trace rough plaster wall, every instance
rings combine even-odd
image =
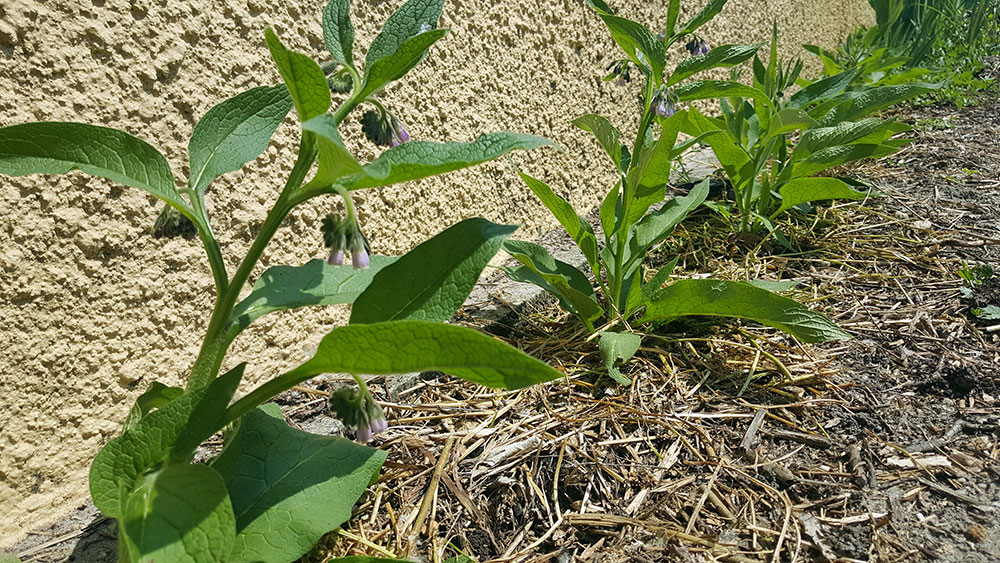
[[[0,178],[0,515],[0,548],[85,501],[87,466],[102,444],[115,435],[134,397],[155,379],[177,385],[194,358],[213,298],[211,277],[198,241],[156,240],[148,235],[160,205],[144,193],[75,173],[62,177]],[[250,87],[278,82],[261,37],[266,25],[272,25],[289,46],[322,58],[319,0],[5,0],[0,6],[0,126],[36,120],[74,120],[121,128],[162,149],[179,178],[186,177],[186,140],[195,121],[215,103]],[[514,129],[556,139],[566,152],[544,149],[514,156],[527,170],[547,180],[582,210],[593,206],[610,178],[595,143],[568,123],[577,115],[597,111],[623,126],[634,120],[635,86],[626,90],[599,80],[608,61],[619,56],[602,25],[581,0],[449,0],[441,23],[453,30],[414,75],[389,89],[383,101],[406,123],[414,139],[469,140],[482,131]],[[448,225],[470,216],[525,224],[519,236],[529,238],[554,224],[504,162],[400,187],[361,193],[357,200],[376,253],[400,253]],[[733,0],[703,34],[712,43],[766,41],[771,17],[777,17],[786,51],[803,42],[832,46],[852,28],[871,19],[864,0]],[[244,171],[230,174],[214,186],[209,205],[230,272],[258,229],[295,156],[295,124],[288,119],[267,152]],[[243,391],[303,359],[325,331],[344,321],[344,310],[326,309],[272,315],[243,333],[229,357],[251,360]],[[335,202],[329,198],[298,209],[279,232],[256,275],[270,264],[299,264],[323,255],[318,220]],[[381,24],[402,0],[355,1],[358,60]],[[661,24],[666,2],[614,1],[626,15],[643,22]],[[373,149],[357,141],[358,125],[346,126],[363,159],[373,157]],[[705,0],[685,0],[682,18],[692,14]]]

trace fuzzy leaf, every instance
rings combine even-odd
[[[617,365],[619,361],[626,362],[634,356],[641,344],[642,336],[632,333],[624,332],[620,333],[601,331],[599,335],[599,350],[602,361],[607,369],[610,376],[618,383],[624,385],[630,385],[632,380],[622,375]]]
[[[631,61],[641,68],[646,68],[650,69],[658,84],[664,70],[666,57],[664,46],[648,28],[634,21],[598,11],[598,13],[610,31],[613,38]]]
[[[211,108],[194,127],[188,148],[190,163],[189,187],[202,195],[212,181],[225,173],[237,170],[256,158],[265,151],[273,135],[292,107],[291,98],[285,85],[254,88],[226,100]]]
[[[121,537],[132,561],[167,561],[181,563],[212,563],[226,559],[235,538],[235,523],[233,509],[223,479],[214,469],[203,465],[179,464],[171,465],[143,477],[140,485],[125,500],[119,521]]]
[[[419,320],[405,320],[369,324],[349,325],[336,328],[324,337],[315,356],[293,372],[300,374],[340,373],[381,375],[435,370],[492,388],[517,389],[558,378],[561,374],[542,362],[494,338],[465,327]]]
[[[850,335],[822,314],[808,309],[805,305],[747,283],[712,279],[690,279],[678,281],[659,291],[653,300],[647,303],[644,317],[638,322],[666,322],[683,316],[700,315],[748,319],[786,332],[804,342],[816,342],[849,339]]]
[[[453,225],[415,248],[378,273],[369,286],[353,303],[350,324],[367,324],[384,321],[410,319],[444,322],[450,319],[464,302],[477,282],[481,273],[498,251],[503,241],[517,230],[517,225],[498,225],[480,218],[472,218]]]
[[[123,432],[127,431],[132,428],[147,414],[152,410],[156,408],[161,408],[171,401],[181,396],[184,392],[183,388],[167,386],[159,382],[154,381],[144,393],[137,398],[131,409],[123,426]]]
[[[300,120],[303,123],[326,112],[331,107],[331,97],[329,85],[319,65],[306,55],[286,49],[272,29],[268,27],[265,31],[265,41],[293,102]]]
[[[212,468],[221,475],[229,492],[235,517],[236,537],[230,555],[224,560],[230,563],[282,562],[296,559],[311,549],[323,535],[335,529],[350,518],[351,510],[385,460],[386,452],[357,444],[345,438],[315,435],[291,428],[285,423],[279,407],[268,403],[241,418],[239,430],[223,452],[212,463]]]
[[[640,250],[636,255],[644,255],[649,248],[661,241],[671,234],[675,227],[679,224],[706,199],[709,193],[710,181],[706,179],[699,183],[685,196],[671,198],[661,207],[655,211],[646,215],[636,224],[634,238]]]
[[[396,257],[371,256],[369,269],[356,270],[348,266],[330,266],[325,260],[315,259],[301,266],[274,266],[266,270],[255,284],[251,293],[234,308],[231,321],[226,333],[229,341],[257,319],[271,312],[315,305],[327,305],[351,303],[366,290],[377,273],[395,261]]]
[[[76,170],[144,190],[180,209],[190,212],[190,208],[175,189],[173,175],[165,158],[151,145],[122,131],[79,123],[57,122],[36,122],[0,128],[0,173],[16,177],[31,174],[62,174]]]
[[[816,201],[837,199],[860,200],[868,196],[865,192],[857,191],[841,180],[829,177],[811,177],[807,178],[796,178],[783,185],[779,190],[782,198],[781,206],[771,217],[775,217],[788,209],[800,204]]]
[[[710,0],[697,14],[688,21],[678,34],[692,33],[720,13],[727,1],[728,0]]]
[[[401,45],[414,36],[437,28],[443,6],[444,0],[409,0],[388,18],[379,34],[372,42],[366,56],[366,76],[375,62],[393,55],[400,49]]]
[[[573,120],[573,124],[582,129],[593,133],[599,144],[612,159],[617,169],[621,169],[621,159],[622,155],[621,146],[619,141],[620,133],[607,119],[601,116],[593,114],[587,114]]]
[[[354,68],[353,51],[355,32],[350,16],[350,0],[330,0],[324,10],[322,22],[324,41],[335,62]]]
[[[704,55],[697,55],[686,59],[678,64],[667,83],[668,86],[672,86],[697,73],[714,68],[723,67],[730,67],[741,63],[749,59],[760,49],[763,44],[759,43],[754,45],[725,45],[714,48]]]
[[[569,305],[567,310],[581,318],[585,324],[603,315],[603,310],[597,303],[597,299],[592,286],[586,276],[576,268],[571,265],[553,258],[545,248],[539,245],[525,241],[510,240],[503,243],[504,250],[546,282],[551,288],[556,289],[554,293],[565,305]],[[544,289],[551,291],[548,287],[540,285]]]
[[[421,62],[430,47],[448,33],[448,29],[434,29],[419,34],[403,42],[394,53],[366,66],[366,71],[363,85],[359,97],[363,99],[377,92],[389,83],[400,78]]]
[[[339,183],[350,190],[384,186],[427,177],[468,167],[497,158],[517,149],[527,150],[553,143],[549,140],[531,135],[501,132],[482,134],[476,140],[467,143],[459,142],[440,143],[424,141],[410,141],[384,151],[378,158],[364,166],[364,173],[343,178]]]
[[[345,176],[362,172],[362,166],[352,154],[345,147],[335,123],[333,116],[328,113],[323,113],[303,123],[302,129],[317,134],[318,150],[318,171],[314,181],[323,184],[331,184],[335,181]]]

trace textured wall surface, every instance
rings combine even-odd
[[[75,173],[61,177],[0,178],[0,515],[0,548],[83,503],[87,496],[87,466],[100,447],[115,435],[134,398],[154,379],[177,385],[194,359],[213,299],[212,280],[198,241],[153,239],[149,233],[160,205],[145,193]],[[0,127],[33,120],[74,120],[124,129],[163,150],[179,179],[186,177],[186,142],[195,121],[215,103],[250,87],[279,81],[262,41],[265,26],[272,25],[288,46],[322,58],[321,0],[4,0],[0,5]],[[527,171],[547,180],[582,210],[594,206],[610,178],[594,141],[569,124],[573,116],[599,112],[627,130],[635,115],[636,85],[624,89],[599,80],[608,61],[620,56],[600,22],[580,0],[448,0],[441,23],[452,30],[415,73],[387,91],[382,101],[407,124],[413,139],[470,140],[480,132],[509,129],[554,138],[566,152],[546,148],[513,156]],[[479,215],[494,221],[524,224],[518,236],[529,239],[554,224],[504,161],[401,187],[363,192],[356,199],[375,253],[397,254],[460,219]],[[703,34],[712,43],[766,41],[772,17],[777,19],[787,54],[802,42],[832,46],[852,28],[871,19],[865,0],[733,0]],[[213,187],[208,205],[231,272],[254,236],[294,159],[296,124],[288,119],[265,154],[243,171],[229,174]],[[249,360],[247,388],[306,358],[321,335],[344,319],[343,310],[325,309],[273,315],[244,332],[229,357]],[[327,198],[299,208],[280,230],[257,273],[276,263],[298,264],[323,255],[318,219],[337,202]],[[353,8],[359,61],[381,23],[403,0],[357,0]],[[657,27],[665,20],[665,2],[613,1],[625,15]],[[373,147],[357,141],[359,126],[352,120],[345,131],[363,159],[374,157]],[[682,19],[694,13],[706,0],[684,0]],[[674,52],[671,65],[686,55]]]

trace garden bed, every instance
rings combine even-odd
[[[646,337],[639,355],[622,369],[635,383],[621,388],[602,379],[597,347],[556,308],[522,308],[510,323],[484,322],[462,314],[460,320],[492,332],[566,373],[566,380],[501,395],[450,377],[424,374],[402,389],[381,377],[369,383],[387,411],[391,428],[376,444],[390,453],[381,475],[339,537],[329,536],[306,560],[321,561],[329,554],[362,554],[443,560],[462,552],[478,561],[677,561],[902,560],[995,561],[1000,559],[1000,373],[1000,330],[972,319],[960,296],[962,262],[1000,264],[1000,102],[962,109],[935,107],[910,110],[898,117],[914,125],[913,144],[885,160],[842,172],[873,183],[882,197],[820,209],[816,223],[803,225],[799,240],[818,244],[799,255],[746,258],[745,241],[719,236],[708,214],[686,224],[670,244],[683,255],[684,275],[713,271],[739,277],[801,280],[796,297],[826,312],[855,337],[850,342],[803,347],[783,335],[754,326],[689,322]],[[26,561],[99,560],[114,555],[114,531],[90,509],[16,548]],[[288,393],[282,399],[288,418],[303,426],[325,425],[325,386]],[[714,234],[719,252],[694,251]],[[706,254],[731,258],[706,263]]]

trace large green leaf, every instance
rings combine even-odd
[[[735,97],[749,98],[754,102],[753,106],[758,118],[762,130],[766,130],[769,126],[771,117],[776,111],[773,104],[764,92],[756,88],[729,81],[705,80],[689,81],[674,90],[680,101],[690,101],[702,99],[709,99]]]
[[[682,110],[663,121],[659,135],[653,143],[641,149],[638,156],[638,161],[630,172],[628,180],[632,185],[651,187],[659,187],[669,182],[675,144],[682,125],[687,119],[686,111]],[[639,215],[635,215],[628,220],[633,221],[646,212],[648,207],[637,211]]]
[[[188,147],[190,164],[189,187],[202,195],[213,180],[225,173],[237,170],[260,155],[266,150],[271,138],[292,107],[292,102],[286,86],[257,87],[230,98],[211,108],[195,126]]]
[[[229,496],[222,478],[214,469],[203,465],[179,464],[169,466],[142,477],[140,484],[125,500],[119,520],[119,533],[133,562],[210,563],[226,560],[235,539],[235,519]]]
[[[130,411],[123,426],[123,433],[132,428],[147,414],[152,410],[157,408],[161,408],[173,400],[184,394],[184,389],[179,387],[172,387],[156,381],[154,381],[144,393],[137,398]]]
[[[76,170],[144,190],[189,213],[191,209],[175,188],[173,175],[166,160],[153,146],[122,131],[79,123],[57,122],[37,122],[0,128],[0,174],[19,176],[31,174],[62,174]]]
[[[591,226],[586,220],[579,216],[568,202],[557,194],[546,184],[518,170],[519,175],[532,191],[553,214],[581,250],[595,275],[599,275],[598,248],[596,237]]]
[[[842,164],[866,158],[876,158],[895,152],[898,148],[885,142],[881,144],[857,144],[834,146],[817,151],[806,158],[793,163],[790,167],[786,169],[789,178],[807,177]]]
[[[617,364],[619,361],[626,362],[634,356],[641,344],[642,336],[633,333],[623,332],[611,332],[601,331],[599,335],[599,340],[598,344],[600,356],[612,379],[623,385],[631,385],[631,380],[621,374]]]
[[[364,173],[346,177],[338,183],[350,190],[384,186],[427,177],[468,167],[497,158],[517,149],[527,150],[553,143],[549,140],[532,135],[500,132],[483,134],[471,142],[450,142],[442,143],[423,141],[410,141],[384,151],[380,156],[364,167]]]
[[[327,111],[331,105],[331,97],[329,85],[323,72],[317,63],[304,54],[289,50],[285,47],[272,29],[268,27],[265,31],[265,41],[293,102],[300,120],[303,123]]]
[[[565,305],[569,305],[568,311],[578,316],[586,324],[603,315],[603,310],[598,304],[593,288],[585,275],[576,268],[551,256],[545,248],[537,244],[526,241],[508,240],[503,245],[505,251],[544,280],[551,288],[556,289],[554,293]]]
[[[747,283],[712,279],[689,279],[678,281],[659,291],[651,302],[647,302],[645,314],[639,323],[652,322],[666,322],[683,316],[700,315],[748,319],[786,332],[805,342],[815,342],[847,339],[851,336],[822,314],[808,309],[805,305]]]
[[[853,92],[843,95],[848,99],[819,120],[822,126],[831,126],[844,121],[855,121],[898,103],[938,88],[940,85],[932,84],[910,83],[912,84],[885,86],[865,89],[859,92]]]
[[[351,324],[367,324],[392,320],[417,319],[440,322],[448,321],[461,306],[477,282],[483,270],[498,251],[503,241],[517,230],[518,226],[495,224],[480,218],[472,218],[459,222],[419,245],[377,274],[369,286],[354,302],[350,319]]]
[[[599,15],[605,23],[611,33],[612,37],[625,53],[627,57],[639,67],[650,69],[655,80],[658,85],[665,67],[666,56],[664,46],[648,28],[634,21],[628,19],[598,11]]]
[[[343,438],[315,435],[291,428],[284,421],[280,408],[272,403],[250,412],[241,419],[239,431],[211,466],[225,479],[235,516],[236,538],[230,554],[225,560],[229,563],[283,563],[294,560],[311,549],[323,535],[335,529],[350,518],[353,505],[366,489],[386,458],[386,452],[363,446]]]
[[[866,198],[868,194],[856,190],[841,180],[829,177],[811,177],[807,178],[796,178],[783,185],[779,190],[782,198],[781,207],[771,216],[774,217],[786,210],[800,204],[815,201],[838,199],[858,200]]]
[[[441,15],[444,0],[409,0],[388,18],[379,34],[372,42],[366,55],[365,70],[367,76],[375,62],[395,54],[406,41],[413,37],[436,28]]]
[[[542,362],[494,338],[465,327],[419,320],[404,320],[362,325],[348,325],[334,329],[324,337],[315,356],[289,374],[296,379],[306,375],[329,373],[371,374],[377,375],[428,371],[435,370],[492,388],[517,389],[558,378],[561,374]]]
[[[727,1],[728,0],[710,0],[698,13],[689,20],[678,34],[692,33],[720,13]]]
[[[869,118],[856,122],[845,122],[829,127],[818,127],[803,132],[795,149],[794,155],[796,160],[800,159],[820,150],[833,146],[850,144],[874,132],[887,129],[894,123],[890,121],[883,121],[877,118]]]
[[[786,104],[786,108],[803,108],[808,106],[813,103],[832,98],[842,93],[851,83],[857,71],[852,69],[834,75],[815,82],[803,88],[791,96]]]
[[[322,22],[324,41],[335,62],[354,68],[353,48],[355,33],[350,16],[350,0],[330,0],[324,10]]]
[[[707,179],[697,184],[686,196],[670,198],[662,207],[646,215],[636,224],[634,236],[635,241],[641,251],[636,254],[641,255],[652,246],[670,235],[674,228],[680,223],[708,197],[711,182]]]
[[[697,55],[686,59],[679,63],[668,80],[667,85],[672,86],[697,73],[714,68],[723,67],[730,67],[741,63],[752,57],[761,47],[763,43],[752,45],[723,45],[715,48],[703,55]]]
[[[703,137],[706,143],[710,146],[725,172],[734,184],[741,185],[754,176],[752,162],[749,155],[732,136],[728,129],[723,129],[710,119],[702,115],[697,109],[693,108],[687,112],[688,117],[682,129],[686,133],[694,136]]]
[[[352,303],[363,293],[377,273],[395,261],[396,257],[371,256],[369,269],[358,270],[348,267],[328,265],[325,260],[315,259],[301,266],[275,266],[267,269],[255,284],[251,293],[242,301],[235,306],[226,334],[229,341],[258,318],[274,311],[299,308],[304,306],[341,304]]]
[[[208,386],[188,392],[145,416],[130,429],[104,446],[93,461],[89,473],[90,490],[94,503],[106,516],[120,518],[121,490],[130,491],[141,473],[168,459],[187,461],[194,449],[223,425],[225,407],[231,399],[242,376],[245,363],[216,379]]]
[[[605,118],[601,116],[593,114],[587,114],[574,119],[572,123],[583,130],[591,132],[595,137],[600,145],[611,158],[615,164],[616,169],[621,169],[621,164],[622,152],[619,140],[620,134],[618,130]]]
[[[363,99],[377,92],[390,82],[400,78],[421,62],[430,47],[448,33],[448,29],[435,29],[420,33],[402,43],[394,53],[378,60],[366,66],[364,84],[358,96]]]
[[[345,176],[362,172],[362,166],[352,154],[345,147],[338,130],[333,116],[328,113],[323,113],[301,124],[303,129],[317,134],[318,150],[318,169],[316,177],[313,181],[324,185],[328,185]]]

